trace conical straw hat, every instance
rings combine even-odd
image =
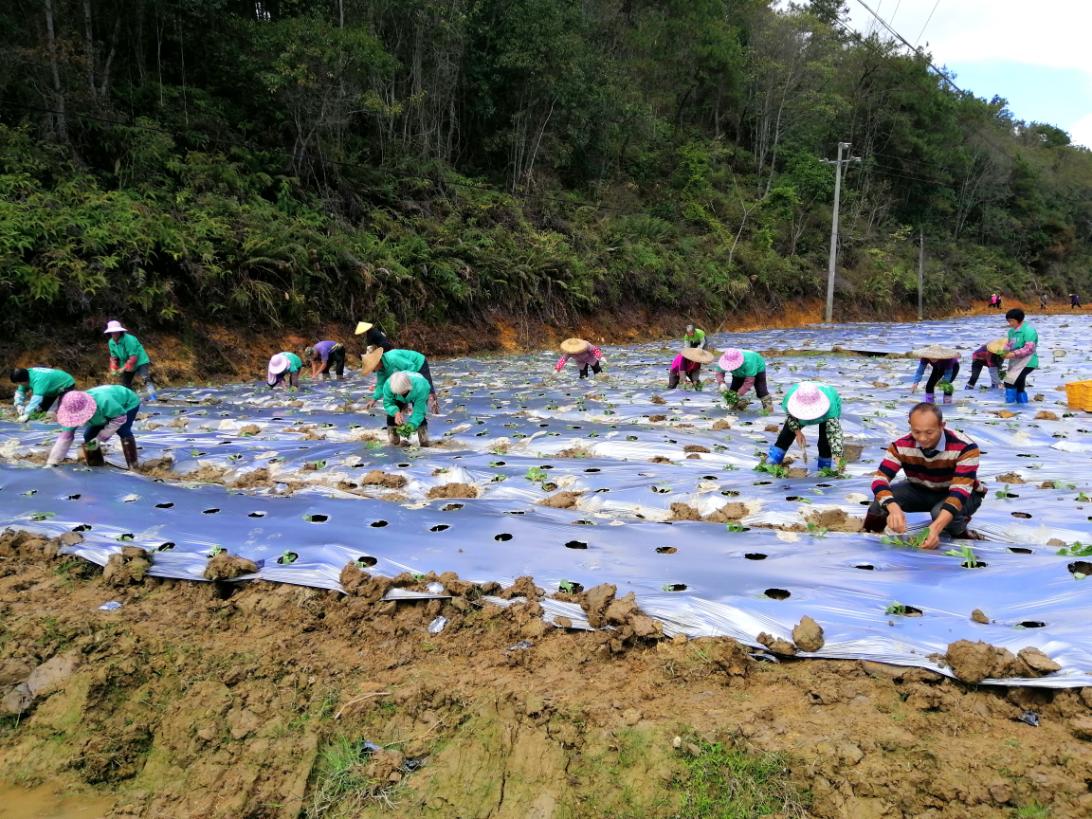
[[[384,352],[381,347],[375,347],[362,355],[362,374],[367,375],[373,372],[378,368]]]
[[[681,350],[681,355],[688,360],[702,364],[712,363],[715,359],[714,354],[708,350],[697,348],[688,347]]]
[[[959,357],[959,351],[954,348],[933,344],[913,351],[912,355],[919,358],[934,359],[949,359]]]
[[[575,355],[585,352],[591,346],[589,342],[580,338],[572,337],[561,342],[560,347],[563,353],[570,355]]]

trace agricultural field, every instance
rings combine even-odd
[[[604,375],[579,381],[572,365],[554,376],[555,353],[434,361],[442,413],[429,420],[434,447],[388,446],[381,411],[364,412],[371,379],[307,382],[298,392],[270,391],[263,383],[165,389],[135,425],[143,467],[129,474],[115,446],[105,468],[42,469],[54,430],[0,421],[0,688],[7,714],[0,723],[0,778],[21,785],[89,786],[115,816],[752,816],[1079,816],[1091,811],[1092,643],[1087,623],[1092,567],[1092,415],[1067,408],[1063,385],[1092,374],[1088,318],[1059,315],[1039,319],[1041,369],[1030,378],[1031,404],[1005,405],[1000,390],[964,390],[973,349],[1004,332],[1002,316],[901,325],[853,324],[712,336],[712,345],[762,350],[777,411],[726,407],[706,367],[704,390],[665,390],[673,347],[659,343],[604,348]],[[911,532],[901,537],[860,532],[872,474],[888,443],[905,432],[915,348],[932,342],[955,345],[964,361],[945,420],[978,442],[988,496],[970,526],[981,537],[922,552],[914,542],[929,516],[910,514]],[[843,475],[817,474],[814,429],[784,470],[755,470],[784,419],[779,397],[802,378],[829,383],[841,393],[848,462]]]

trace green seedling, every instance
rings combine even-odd
[[[217,556],[217,555],[226,551],[221,545],[217,544],[212,546],[208,553],[209,558],[213,558]]]
[[[952,395],[954,392],[954,386],[951,382],[943,381],[938,384],[939,389],[943,394],[948,395]]]
[[[788,468],[782,465],[768,464],[770,463],[763,462],[754,467],[754,471],[763,472],[779,478],[784,478],[788,476]]]
[[[1002,500],[1009,499],[1014,494],[1009,491],[1008,486],[1003,486],[1002,488],[995,492],[995,497]]]
[[[507,479],[507,475],[499,474],[492,477],[491,482],[502,482]]]
[[[898,602],[894,602],[886,607],[885,612],[888,615],[905,616],[907,612],[907,609],[905,605]]]
[[[30,518],[33,521],[44,521],[53,518],[56,514],[53,512],[36,512],[31,515]]]
[[[280,558],[278,562],[285,566],[291,564],[298,560],[298,556],[296,553],[289,551],[285,551]]]
[[[308,470],[313,470],[315,471],[323,469],[326,465],[326,460],[317,460],[315,461],[305,463],[304,468]]]
[[[566,593],[574,593],[576,585],[573,581],[562,580],[559,584],[559,591]]]
[[[739,523],[735,522],[731,522],[726,524],[727,531],[735,533],[741,533],[747,531],[747,527],[746,527]]]
[[[1076,499],[1079,502],[1088,502],[1092,501],[1088,494],[1084,492],[1080,492]]]
[[[1061,556],[1085,557],[1092,556],[1092,542],[1086,545],[1081,543],[1080,540],[1058,549],[1057,554]]]
[[[396,431],[400,437],[409,438],[415,431],[415,427],[408,423],[404,423],[397,426]]]
[[[124,533],[115,538],[120,542],[132,542],[135,538],[134,534],[130,533]]]
[[[538,466],[529,468],[524,476],[526,480],[536,483],[543,483],[548,479],[547,471]]]
[[[807,531],[815,537],[824,537],[830,530],[826,528],[814,523],[809,522],[807,525]]]
[[[964,545],[959,549],[950,549],[943,552],[947,556],[957,557],[961,558],[961,566],[965,568],[977,568],[979,563],[977,557],[972,548],[968,545]]]
[[[928,530],[924,530],[915,534],[903,537],[894,535],[885,535],[881,538],[881,542],[887,545],[911,548],[920,548],[922,544],[928,536]]]

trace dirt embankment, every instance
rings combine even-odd
[[[55,556],[56,542],[5,537],[0,545],[0,682],[5,692],[31,682],[22,716],[0,718],[0,780],[29,785],[40,781],[82,783],[114,801],[113,816],[290,817],[342,816],[481,817],[803,815],[910,816],[1089,815],[1092,805],[1087,779],[1092,766],[1092,689],[1055,691],[972,687],[924,671],[849,661],[760,662],[733,640],[663,640],[632,603],[601,586],[575,597],[597,621],[622,624],[615,631],[571,632],[544,625],[534,583],[526,578],[509,591],[471,586],[453,577],[399,579],[399,583],[443,582],[452,598],[417,602],[383,602],[390,579],[374,579],[350,567],[342,577],[350,594],[263,583],[193,583],[157,580],[141,572],[104,573],[81,560]],[[802,623],[792,637],[813,648],[822,643],[821,623]],[[505,608],[482,601],[485,591],[532,598]],[[115,612],[98,609],[109,600],[122,604]]]
[[[413,321],[390,334],[395,343],[436,357],[486,353],[511,353],[553,347],[563,338],[576,334],[600,344],[618,344],[680,338],[684,324],[691,319],[710,332],[796,327],[821,321],[824,307],[817,299],[789,304],[770,315],[759,311],[724,316],[691,315],[638,308],[583,317],[565,325],[527,318],[514,321],[510,314],[498,311],[473,322],[435,326]],[[270,355],[285,349],[301,352],[310,342],[327,338],[340,340],[348,346],[348,366],[355,367],[364,344],[347,322],[304,328],[280,329],[199,324],[180,332],[167,329],[146,330],[134,322],[132,329],[149,351],[158,382],[169,385],[261,379]],[[56,366],[71,372],[81,384],[108,383],[106,341],[101,331],[108,317],[95,315],[75,326],[29,328],[15,336],[0,341],[0,357],[12,366]],[[852,312],[851,305],[840,306],[839,320],[912,321],[917,315],[911,310],[887,312],[880,316]],[[981,304],[949,314],[963,316],[996,312]],[[0,381],[0,398],[12,394],[6,378]],[[1014,301],[1005,306],[1022,306],[1033,313],[1033,306]],[[1065,313],[1069,310],[1058,305],[1047,312]]]

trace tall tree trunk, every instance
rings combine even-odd
[[[58,139],[63,142],[68,142],[67,125],[65,107],[65,98],[60,79],[54,25],[54,17],[52,0],[44,0],[44,7],[46,19],[47,43],[53,85],[55,112],[53,117],[55,133]]]
[[[84,33],[86,58],[85,70],[89,91],[92,101],[97,100],[97,93],[95,81],[95,68],[96,62],[93,32],[91,4],[91,0],[83,0]]]
[[[104,66],[98,94],[101,101],[108,100],[110,75],[113,62],[116,52],[121,23],[120,13],[116,18],[111,36],[110,47]]]

